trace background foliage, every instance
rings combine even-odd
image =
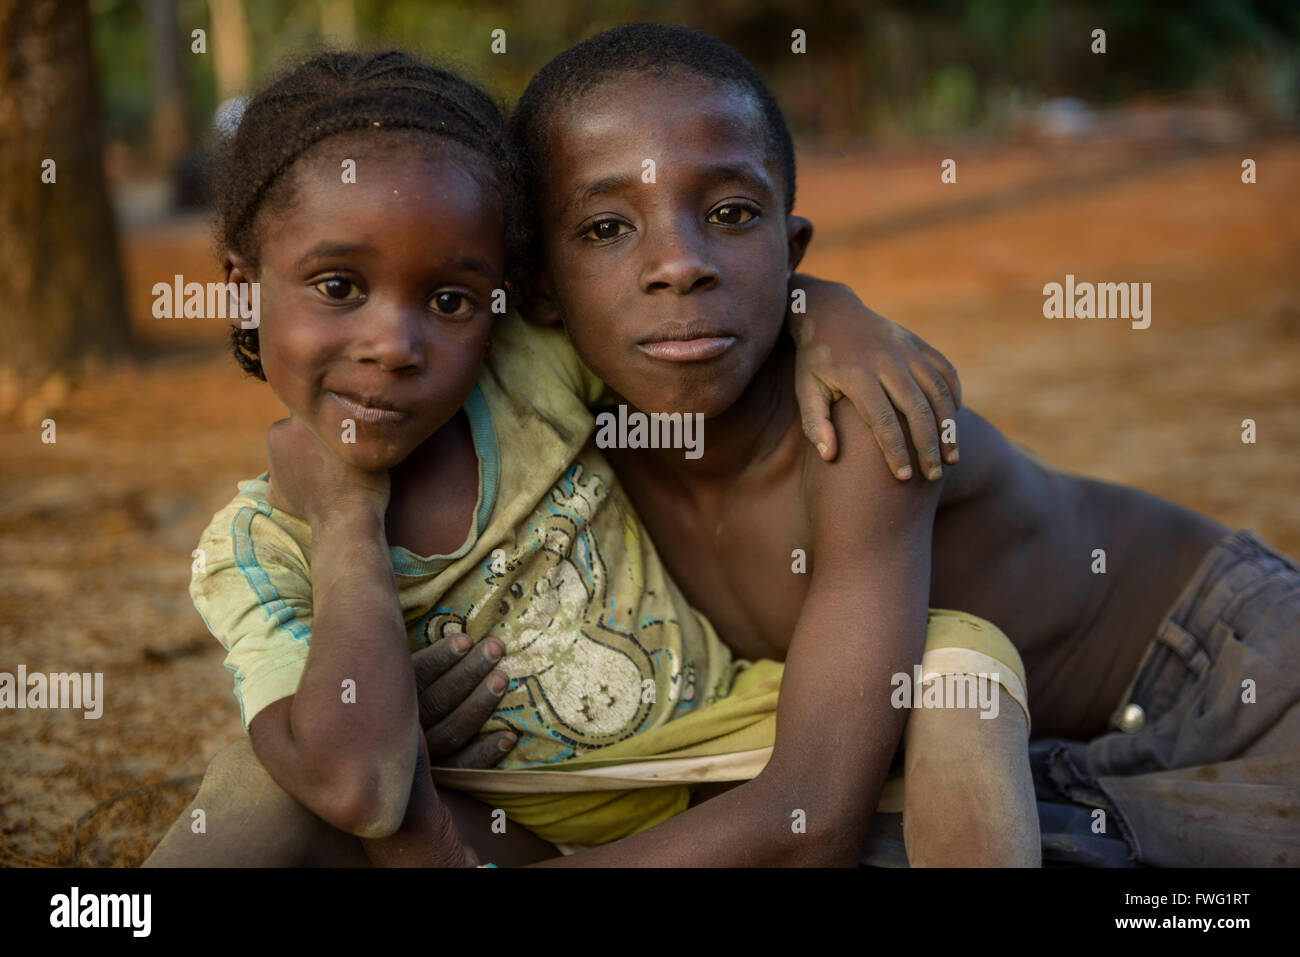
[[[1168,4],[1104,0],[1092,3],[1019,0],[717,0],[707,5],[681,0],[591,0],[563,3],[521,3],[514,0],[379,0],[363,3],[262,0],[242,3],[249,67],[245,85],[255,88],[282,60],[333,39],[365,45],[396,44],[450,61],[502,97],[513,101],[537,67],[576,40],[623,21],[652,20],[684,23],[710,32],[735,46],[769,78],[798,135],[838,139],[873,137],[892,139],[1005,127],[1017,110],[1057,96],[1077,97],[1096,106],[1140,96],[1187,92],[1212,104],[1231,104],[1285,124],[1300,120],[1300,6],[1286,0],[1197,0]],[[148,7],[137,0],[96,0],[92,5],[95,41],[107,127],[112,137],[137,146],[148,140],[151,72]],[[194,28],[209,30],[212,6],[204,0],[179,0],[177,17],[192,135],[200,135],[218,103],[210,58],[189,53],[189,35]],[[1105,59],[1090,53],[1090,32],[1099,26],[1108,32]],[[790,34],[795,27],[807,31],[808,54],[790,54]],[[489,51],[490,32],[498,27],[507,31],[507,55]]]

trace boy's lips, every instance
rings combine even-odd
[[[652,335],[638,343],[638,348],[653,358],[674,362],[698,362],[715,358],[726,352],[735,341],[735,337],[712,325],[698,321],[690,323],[669,323],[661,327]]]
[[[406,418],[407,413],[378,398],[364,398],[351,396],[333,391],[327,393],[352,416],[363,421],[374,424],[391,424],[399,422]]]
[[[674,362],[697,362],[715,358],[726,352],[736,340],[731,335],[720,337],[706,337],[687,340],[663,340],[639,344],[638,347],[644,352],[654,358]]]

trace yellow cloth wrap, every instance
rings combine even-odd
[[[1027,694],[1027,680],[1022,659],[1012,642],[997,626],[986,620],[967,613],[931,608],[928,620],[927,638],[922,665],[928,676],[932,670],[937,674],[998,674],[1001,685],[1020,706],[1029,724],[1030,716]],[[928,665],[931,660],[944,661],[946,665],[932,668]],[[949,653],[958,651],[975,652],[964,656]],[[984,661],[981,656],[986,656],[993,661]]]
[[[465,791],[551,843],[569,845],[595,845],[617,840],[657,825],[688,808],[693,785],[702,781],[747,780],[755,776],[766,762],[775,739],[776,714],[783,663],[766,659],[751,663],[737,660],[728,696],[680,718],[607,747],[542,768],[517,770],[462,770],[433,768],[436,783]],[[927,680],[932,673],[988,673],[986,655],[1015,677],[1002,676],[1001,683],[1028,713],[1027,701],[1022,700],[1025,677],[1019,655],[1004,634],[990,622],[964,613],[932,609],[929,613],[925,654],[942,651],[950,655],[940,669],[925,668]],[[901,776],[898,772],[885,784],[879,810],[901,811]],[[949,653],[963,649],[975,653],[965,665]],[[502,793],[502,788],[526,785],[530,793]],[[617,788],[604,779],[608,774],[617,778]]]

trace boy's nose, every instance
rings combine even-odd
[[[642,287],[645,292],[673,292],[682,294],[712,288],[718,281],[717,269],[706,255],[699,236],[689,226],[661,234],[660,240],[650,248],[642,275]]]

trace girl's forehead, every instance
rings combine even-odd
[[[275,259],[293,263],[327,237],[337,248],[403,249],[429,255],[446,243],[474,249],[475,258],[500,261],[503,239],[501,198],[464,161],[463,151],[449,151],[417,140],[399,147],[377,147],[373,140],[337,138],[324,141],[294,164],[293,201],[264,219],[262,240],[279,253]]]
[[[439,215],[453,214],[466,221],[482,216],[499,225],[502,209],[502,198],[485,160],[458,144],[427,134],[401,135],[408,131],[399,131],[392,134],[335,136],[321,142],[299,157],[286,176],[285,186],[293,201],[281,204],[275,215],[297,212],[319,217],[365,214],[396,202],[421,204]]]
[[[406,129],[350,131],[329,137],[313,145],[294,162],[293,168],[316,175],[337,173],[341,185],[350,182],[344,168],[349,162],[355,166],[358,174],[364,168],[366,175],[389,178],[418,173],[424,168],[446,170],[459,167],[463,172],[483,173],[488,171],[488,161],[461,144],[429,132]]]

